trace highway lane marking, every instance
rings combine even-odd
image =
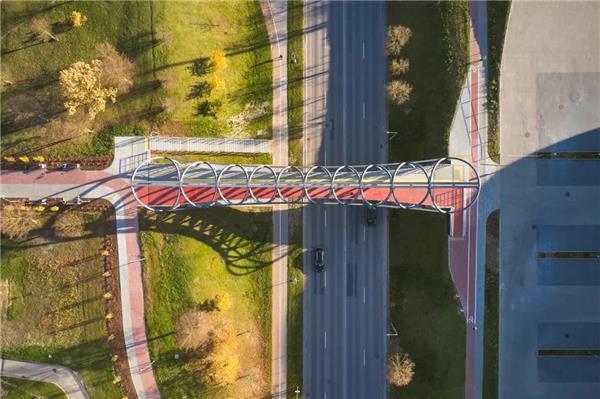
[[[327,271],[324,271],[324,288],[326,288],[327,284]]]
[[[366,241],[366,226],[363,226],[363,241]]]
[[[362,54],[364,60],[366,57],[365,47],[365,43],[363,40],[362,47]]]
[[[363,119],[367,118],[366,117],[366,106],[364,101],[362,105],[362,109]]]
[[[326,229],[327,225],[327,213],[325,209],[324,211],[324,226]]]
[[[366,304],[366,287],[363,287],[363,303]]]
[[[327,333],[325,330],[324,335],[324,347],[326,350],[327,344]]]
[[[366,351],[367,350],[363,349],[363,367],[366,367]]]

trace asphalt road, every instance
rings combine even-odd
[[[374,228],[365,225],[365,209],[336,206],[307,206],[304,213],[304,247],[309,249],[305,254],[304,262],[306,281],[304,300],[304,396],[308,398],[378,398],[386,396],[387,386],[385,377],[388,280],[387,276],[388,254],[387,211],[378,210],[378,223]],[[385,3],[333,2],[306,2],[305,8],[305,123],[304,164],[356,164],[385,162],[387,151],[386,133],[384,32],[385,26]],[[312,266],[312,249],[322,245],[325,250],[325,271],[316,274]]]

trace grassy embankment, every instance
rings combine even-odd
[[[486,269],[485,274],[486,278],[485,293],[484,335],[483,380],[483,397],[487,399],[494,399],[498,397],[498,358],[499,310],[499,210],[495,210],[488,218],[486,225]]]
[[[67,399],[67,395],[54,384],[14,378],[1,377],[0,383],[4,392],[2,398],[7,399],[37,399],[41,398],[50,399]]]
[[[303,386],[303,337],[303,284],[302,239],[302,207],[295,207],[289,211],[289,225],[288,280],[292,283],[288,284],[288,317],[287,326],[288,330],[287,341],[288,352],[287,363],[287,387],[291,391]],[[288,62],[288,127],[289,163],[293,165],[303,165],[303,102],[304,98],[303,63],[303,1],[290,2],[288,9],[288,59],[295,57],[296,63]]]
[[[304,83],[303,76],[304,72],[303,45],[303,13],[304,1],[295,1],[288,4],[288,58],[290,61],[288,64],[288,132],[289,154],[289,164],[294,165],[302,165],[303,161],[303,109]],[[297,59],[295,63],[291,62],[293,56]]]
[[[460,315],[448,267],[447,236],[447,224],[445,216],[415,212],[392,211],[390,219],[390,319],[398,331],[398,337],[390,339],[390,351],[400,350],[409,354],[416,364],[414,378],[408,386],[403,388],[390,388],[390,398],[458,398],[464,396],[464,379],[465,333],[464,318]],[[403,56],[410,60],[410,70],[403,78],[413,86],[412,98],[404,108],[389,106],[389,129],[400,133],[390,144],[390,161],[429,159],[447,155],[449,130],[465,74],[468,57],[468,15],[467,2],[436,3],[404,2],[389,2],[387,15],[389,25],[401,24],[412,29],[412,38],[403,51]]]
[[[54,226],[55,216],[43,215],[37,221],[38,227],[24,239],[15,241],[2,237],[0,278],[6,298],[2,298],[2,338],[3,357],[64,365],[77,371],[91,396],[95,398],[118,398],[122,396],[118,385],[112,385],[113,370],[104,317],[103,290],[102,226],[96,214],[83,214],[83,220],[73,224],[68,237],[58,236]]]
[[[211,397],[264,397],[269,395],[271,377],[271,273],[272,227],[271,212],[260,212],[249,209],[217,208],[181,213],[158,215],[154,214],[144,215],[140,218],[142,247],[146,263],[144,277],[147,325],[154,370],[162,395],[168,397],[206,398]],[[210,365],[215,355],[216,348],[224,339],[226,343],[225,352],[229,354],[226,367],[233,375],[233,382],[219,384],[218,364]],[[225,331],[231,332],[224,338]]]
[[[131,132],[133,125],[142,127],[140,133],[158,129],[164,134],[207,136],[227,136],[270,137],[272,76],[270,55],[266,30],[258,3],[200,2],[99,2],[2,2],[2,144],[5,154],[102,154],[112,149],[97,145],[99,136],[111,136],[122,130]],[[89,61],[95,57],[95,46],[104,42],[110,43],[136,62],[136,73],[132,90],[121,96],[93,121],[87,121],[85,115],[68,116],[65,112],[58,82],[58,72],[78,60]],[[216,49],[226,52],[227,67],[214,73],[219,77],[220,87],[214,90],[201,90],[202,84],[213,73],[206,66],[206,60]],[[58,41],[42,42],[32,36],[30,24],[33,17],[42,18],[51,24]],[[74,9],[79,11],[89,19],[82,28],[71,28],[67,18]],[[205,100],[221,106],[207,110],[200,106]],[[94,133],[81,133],[88,127]],[[116,132],[109,129],[120,125]]]
[[[501,61],[505,34],[508,20],[511,1],[489,1],[487,5],[488,35],[488,79],[489,83],[488,92],[488,116],[489,120],[488,129],[488,152],[492,160],[498,164],[500,161],[499,136],[500,132],[499,119],[499,107],[500,75]]]

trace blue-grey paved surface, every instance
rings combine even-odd
[[[537,332],[538,336],[538,349],[600,349],[600,323],[596,322],[585,323],[579,322],[543,322],[538,324]]]
[[[565,259],[548,258],[537,260],[537,281],[538,285],[577,286],[600,286],[600,258],[596,259]]]
[[[537,249],[539,252],[578,251],[600,251],[600,225],[539,225],[536,227],[537,233]]]
[[[595,186],[600,185],[600,160],[549,159],[536,159],[537,184],[543,186]]]
[[[560,382],[565,383],[600,383],[600,357],[578,356],[544,356],[538,358],[538,378],[539,382],[556,383]],[[576,399],[578,396],[564,396],[565,399],[571,398]],[[600,391],[596,392],[600,395]]]
[[[591,130],[572,139],[547,146],[544,150],[544,152],[596,152],[600,151],[600,128],[596,128]]]

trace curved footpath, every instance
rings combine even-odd
[[[66,367],[55,365],[40,363],[35,363],[3,359],[0,358],[0,375],[6,377],[18,378],[49,383],[56,385],[64,392],[69,399],[88,399],[90,398],[83,384],[76,373],[72,370]]]
[[[138,235],[137,204],[131,193],[129,178],[130,172],[142,161],[146,159],[147,144],[145,138],[117,137],[115,141],[115,154],[113,164],[104,171],[84,171],[80,170],[52,171],[38,169],[31,171],[16,171],[4,170],[0,171],[0,195],[5,198],[27,198],[34,200],[45,198],[60,198],[72,202],[78,195],[83,199],[105,198],[112,203],[116,211],[118,256],[120,268],[121,302],[124,336],[130,372],[137,396],[141,399],[152,399],[160,397],[158,388],[151,365],[144,315],[144,301],[141,256]]]

